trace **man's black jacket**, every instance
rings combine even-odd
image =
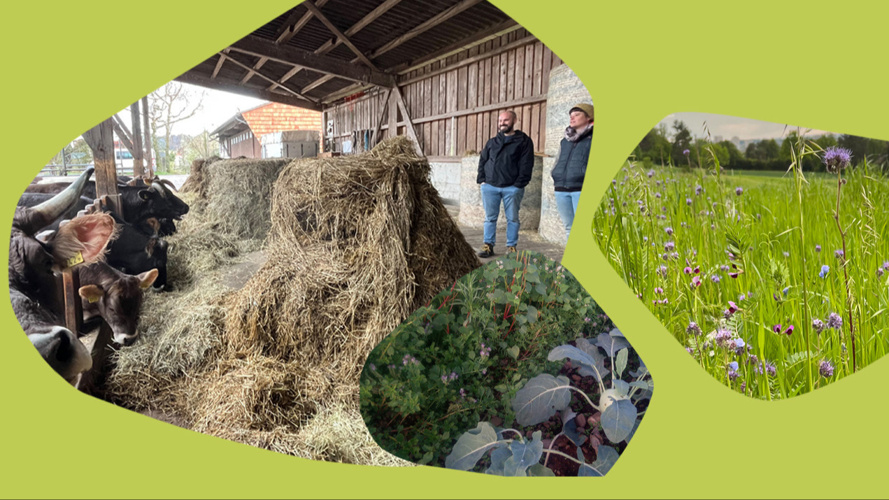
[[[477,183],[486,183],[496,187],[503,187],[514,186],[522,189],[530,182],[534,163],[533,142],[524,132],[517,130],[512,136],[506,136],[501,132],[487,142],[480,156],[477,179]]]

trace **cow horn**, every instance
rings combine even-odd
[[[47,226],[63,214],[77,202],[85,186],[94,171],[94,167],[88,167],[72,184],[52,198],[32,208],[31,211],[34,216],[36,221],[43,225],[37,229]]]

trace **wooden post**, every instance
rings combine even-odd
[[[87,394],[95,395],[98,387],[105,374],[106,362],[112,341],[113,333],[111,328],[103,320],[91,349],[92,368],[82,374],[77,386],[79,390]]]
[[[149,122],[149,105],[147,96],[142,98],[142,106],[144,131],[145,162],[145,174],[149,176],[153,176],[152,161],[152,152],[151,132]]]
[[[388,137],[394,137],[399,134],[397,134],[397,102],[396,98],[395,93],[389,93],[388,112]]]
[[[133,167],[133,177],[140,177],[144,174],[143,165],[143,159],[144,153],[142,145],[142,134],[140,114],[138,101],[133,103],[130,107],[132,123],[132,135],[134,160]]]
[[[82,310],[82,301],[79,295],[79,275],[72,268],[68,268],[62,271],[62,284],[64,292],[64,299],[65,321],[67,328],[77,335],[81,328],[83,319]]]
[[[373,134],[372,141],[373,147],[381,141],[381,129],[383,118],[385,115],[385,107],[380,105],[379,110],[379,114]],[[391,89],[387,89],[386,93],[381,103],[387,103],[391,95]]]
[[[61,175],[63,176],[67,176],[67,162],[66,157],[65,150],[63,147],[62,152],[62,166]]]
[[[117,186],[117,177],[114,153],[113,132],[113,120],[109,118],[83,134],[83,138],[92,149],[94,158],[96,186],[97,197],[108,196],[108,205],[118,216],[123,217]]]

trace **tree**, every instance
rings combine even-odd
[[[202,158],[207,158],[219,154],[219,145],[217,140],[210,138],[210,133],[205,130],[202,133],[194,137],[183,137],[184,149],[183,157],[185,161],[186,166],[191,165],[194,160]]]
[[[672,127],[675,133],[672,143],[671,157],[674,165],[684,165],[688,162],[685,157],[684,150],[691,150],[692,140],[692,136],[686,125],[682,121],[676,120]]]
[[[174,125],[190,118],[202,109],[202,103],[206,93],[202,91],[198,93],[179,82],[171,81],[156,91],[149,95],[149,123],[151,131],[152,145],[158,156],[157,163],[159,169],[169,171],[173,166],[172,138]],[[158,136],[163,132],[163,137]]]
[[[643,159],[647,157],[652,161],[662,165],[665,165],[671,156],[672,145],[666,136],[666,129],[661,127],[656,127],[648,132],[639,145],[638,150],[637,159]]]

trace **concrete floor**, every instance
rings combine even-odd
[[[540,253],[558,262],[561,261],[564,250],[564,246],[544,240],[536,231],[520,231],[517,251],[528,250]],[[469,227],[458,223],[458,227],[467,241],[476,251],[480,250],[484,240],[482,227]],[[497,259],[505,255],[506,248],[505,244],[506,238],[505,229],[496,233],[495,256],[479,260],[484,264]],[[452,205],[445,205],[454,220],[458,222],[459,207]]]

